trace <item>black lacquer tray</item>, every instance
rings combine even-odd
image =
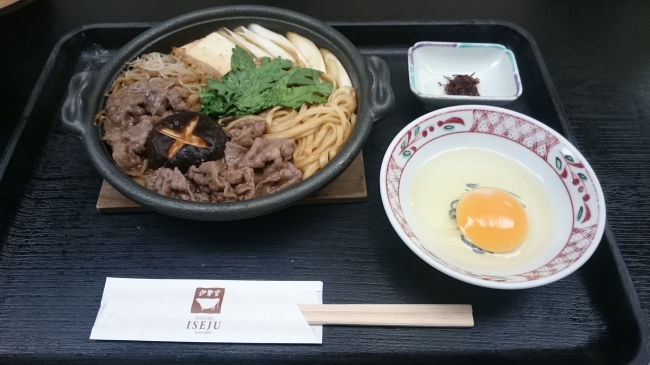
[[[513,50],[520,70],[524,93],[516,102],[506,107],[544,122],[574,142],[571,130],[535,42],[522,28],[497,22],[472,21],[467,22],[412,24],[335,24],[336,28],[356,44],[364,55],[380,55],[389,65],[397,105],[389,116],[376,124],[363,150],[369,195],[366,203],[290,207],[283,211],[250,220],[227,222],[184,221],[154,213],[100,215],[94,207],[102,180],[90,162],[80,141],[62,132],[60,111],[70,78],[77,72],[99,68],[119,48],[151,24],[115,24],[87,26],[71,33],[57,43],[0,164],[0,363],[60,363],[119,364],[292,362],[439,363],[605,364],[616,363],[647,364],[650,358],[648,326],[614,238],[609,227],[596,253],[579,271],[560,281],[540,288],[515,291],[500,291],[471,286],[446,276],[424,263],[403,244],[389,223],[381,203],[378,180],[381,157],[394,136],[409,122],[426,112],[409,90],[406,51],[417,40],[500,43]],[[323,280],[325,303],[472,303],[477,326],[467,329],[348,327],[325,327],[322,345],[261,345],[92,341],[88,339],[99,305],[106,277],[264,280]]]

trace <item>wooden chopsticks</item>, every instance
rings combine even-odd
[[[472,327],[474,324],[471,305],[412,304],[327,304],[323,305],[298,305],[310,325],[343,325],[366,326],[397,326],[420,327]]]

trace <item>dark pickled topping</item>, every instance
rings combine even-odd
[[[208,116],[195,112],[181,112],[162,119],[152,129],[148,137],[146,151],[150,169],[156,170],[161,167],[173,169],[178,168],[182,173],[186,173],[190,166],[198,166],[205,161],[214,161],[223,158],[227,137],[222,127]]]
[[[446,95],[480,96],[477,87],[480,81],[479,79],[473,77],[474,73],[470,75],[453,75],[453,78],[451,77],[444,76],[448,82],[445,84],[439,83],[439,85],[444,87]]]

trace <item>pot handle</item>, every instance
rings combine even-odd
[[[375,121],[384,118],[393,107],[395,103],[395,98],[390,81],[390,72],[387,63],[381,58],[377,56],[368,56],[364,59],[370,73],[371,78],[370,107],[371,113]]]
[[[94,82],[99,74],[99,71],[84,71],[73,76],[69,84],[67,94],[61,111],[62,125],[65,133],[80,139],[84,131],[84,119],[83,111],[85,103],[87,103],[90,92],[90,87]]]

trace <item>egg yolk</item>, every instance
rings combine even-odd
[[[517,247],[524,240],[528,230],[528,221],[525,210],[519,201],[510,194],[501,190],[492,188],[478,188],[462,195],[456,207],[456,219],[459,229],[472,244],[484,250],[492,252],[507,252]]]

